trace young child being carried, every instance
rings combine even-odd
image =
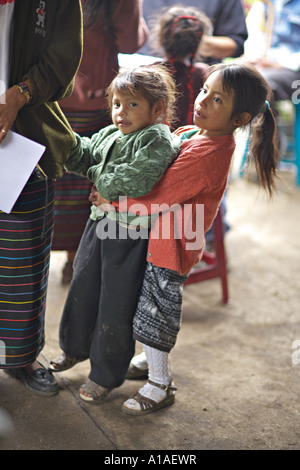
[[[60,325],[60,343],[63,353],[51,362],[50,369],[55,372],[65,370],[82,360],[91,359],[91,370],[88,381],[81,389],[82,400],[101,399],[113,388],[122,384],[131,359],[134,353],[134,341],[132,337],[132,321],[145,268],[148,238],[133,238],[124,226],[131,224],[125,216],[120,224],[117,212],[115,218],[108,218],[106,213],[93,206],[90,217],[80,243],[74,263],[74,273],[66,301]],[[165,67],[157,65],[146,67],[140,67],[120,73],[113,81],[108,90],[108,101],[111,111],[113,124],[101,130],[90,138],[76,136],[76,145],[72,150],[66,166],[67,170],[82,175],[87,175],[107,200],[111,201],[123,196],[139,197],[149,193],[153,187],[176,157],[180,147],[180,138],[172,135],[166,122],[171,122],[175,103],[175,83]]]

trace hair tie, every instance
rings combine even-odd
[[[270,110],[270,104],[268,100],[265,100],[265,107],[264,112],[267,112],[265,111]]]
[[[176,27],[179,20],[182,19],[190,19],[195,21],[199,26],[201,28],[201,23],[199,19],[195,16],[191,15],[179,15],[173,19],[173,22],[171,28],[171,33],[172,37],[174,35],[175,27]],[[199,40],[201,39],[203,32],[200,28],[197,32]]]

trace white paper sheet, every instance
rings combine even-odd
[[[118,56],[118,62],[121,68],[130,68],[139,66],[144,65],[150,65],[154,63],[160,62],[164,59],[160,58],[136,53],[130,54],[125,54],[119,53]]]
[[[33,171],[36,165],[39,161],[45,150],[44,146],[22,136],[9,130],[4,140],[0,144],[0,210],[6,213],[10,213],[17,199]]]

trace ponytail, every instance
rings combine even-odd
[[[253,157],[258,177],[258,181],[261,186],[268,191],[269,195],[271,196],[273,191],[276,187],[275,178],[277,177],[276,172],[277,164],[279,157],[279,153],[277,143],[277,128],[275,119],[271,109],[268,105],[264,112],[259,115],[256,121],[252,126],[252,138],[249,157]]]

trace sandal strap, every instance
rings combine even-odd
[[[142,395],[138,392],[136,392],[131,398],[135,400],[139,403],[140,406],[142,411],[144,411],[152,408],[156,406],[158,404],[155,401]]]
[[[86,383],[81,386],[81,387],[83,390],[94,398],[98,398],[102,396],[106,396],[110,391],[112,389],[108,389],[97,384],[91,380],[89,379]]]
[[[63,353],[54,359],[50,361],[49,368],[51,371],[55,372],[59,372],[67,370],[71,368],[76,364],[83,361],[83,359],[77,359],[70,356],[63,352]]]
[[[148,383],[165,391],[168,393],[170,391],[176,391],[177,389],[176,387],[172,386],[171,387],[172,381],[171,381],[169,385],[159,384],[152,381],[148,379]]]
[[[123,409],[126,413],[130,414],[134,414],[136,415],[150,413],[157,410],[170,405],[174,403],[175,393],[170,392],[176,390],[176,388],[171,386],[171,383],[167,386],[153,382],[148,379],[148,383],[162,389],[166,391],[166,395],[163,399],[158,402],[141,394],[140,391],[137,392],[129,398],[136,401],[140,405],[140,410],[133,411],[128,405],[126,401],[123,405]]]

